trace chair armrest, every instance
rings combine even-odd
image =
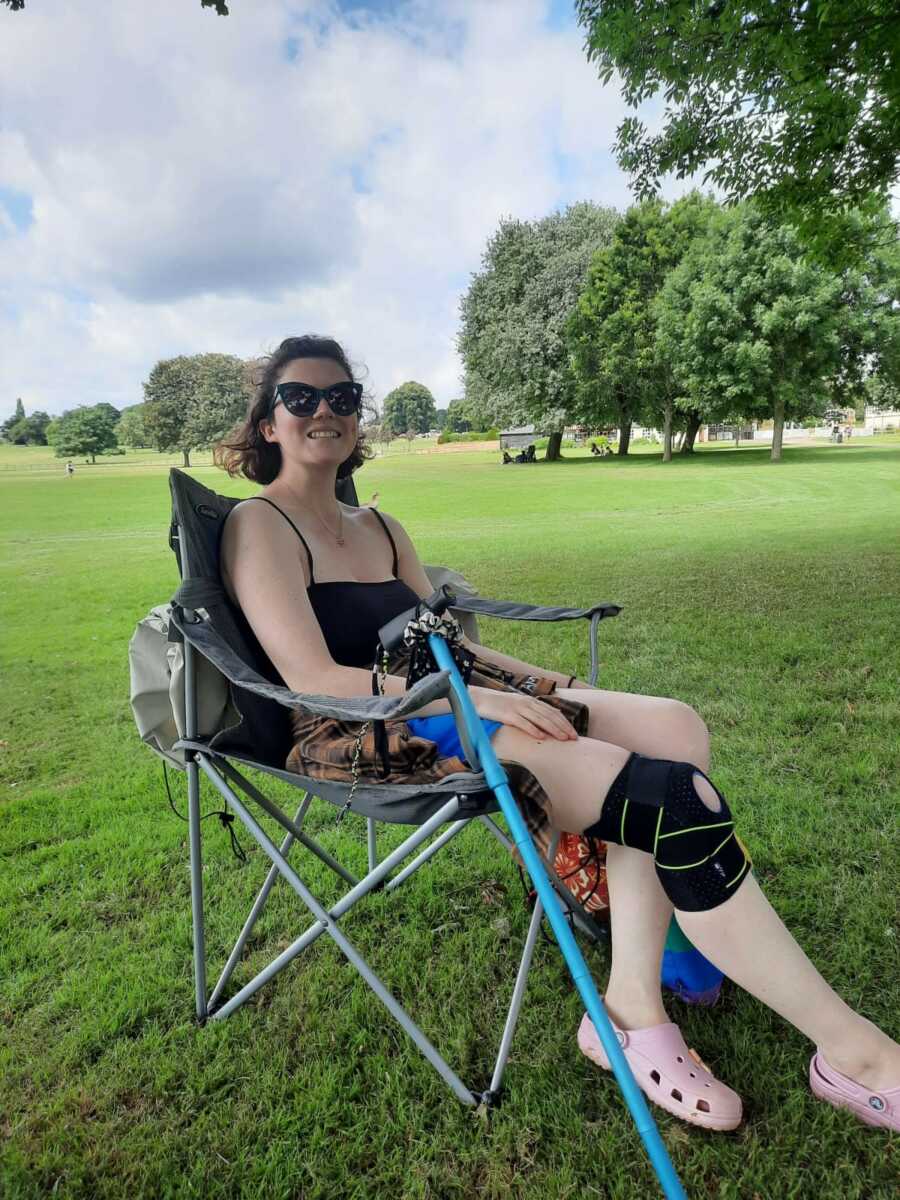
[[[535,606],[518,602],[491,600],[476,596],[459,595],[453,609],[480,615],[504,619],[552,622],[582,618],[589,619],[601,619],[617,616],[621,611],[621,606],[607,602],[599,603],[585,609]]]
[[[350,698],[313,694],[302,694],[272,683],[247,664],[232,648],[209,620],[187,621],[177,605],[173,605],[171,619],[186,641],[206,658],[236,687],[243,688],[290,708],[301,708],[315,714],[353,722],[402,719],[436,699],[447,697],[450,691],[450,677],[447,671],[433,673],[422,679],[400,697],[363,696]]]

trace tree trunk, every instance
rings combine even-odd
[[[190,452],[187,448],[182,450],[183,456],[183,467],[190,467]]]
[[[771,461],[776,462],[781,461],[782,455],[782,444],[785,415],[785,403],[783,397],[778,397],[775,402],[774,413],[774,422],[772,444]]]
[[[681,454],[692,454],[694,451],[694,446],[695,440],[702,422],[700,415],[695,412],[691,412],[688,416],[688,421],[684,439],[681,449]]]
[[[548,445],[545,452],[545,461],[555,461],[561,459],[561,443],[563,434],[561,430],[559,431],[553,431],[549,434]]]
[[[620,423],[619,428],[619,433],[618,456],[627,456],[630,442],[632,424],[630,418],[623,418]]]
[[[735,428],[735,448],[738,449],[740,444],[741,428],[739,424]]]
[[[91,463],[94,464],[96,463],[96,454],[92,452],[91,457]]]
[[[670,462],[672,459],[672,440],[673,436],[672,431],[673,409],[672,401],[667,399],[665,403],[664,414],[664,439],[663,462]]]

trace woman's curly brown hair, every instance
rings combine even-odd
[[[245,418],[214,448],[213,461],[231,476],[241,475],[263,485],[273,482],[281,467],[281,450],[277,443],[268,442],[259,430],[260,422],[269,417],[277,378],[288,363],[298,358],[323,358],[332,360],[355,382],[354,374],[343,348],[333,339],[310,334],[285,339],[273,353],[251,364],[249,374],[252,393]],[[346,478],[373,455],[360,428],[357,444],[350,455],[338,468],[337,478]]]

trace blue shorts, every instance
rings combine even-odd
[[[459,738],[453,713],[406,720],[408,727],[412,735],[434,742],[437,746],[439,754],[443,757],[456,757],[466,762],[465,754]],[[489,720],[482,720],[482,726],[490,739],[502,726],[500,722]]]

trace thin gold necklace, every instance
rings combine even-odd
[[[345,540],[343,534],[343,515],[342,510],[339,505],[338,510],[338,531],[336,534],[318,513],[313,514],[330,535],[335,538],[337,545],[341,547],[345,546]]]
[[[340,504],[338,504],[338,532],[335,533],[319,514],[301,503],[291,487],[287,488],[301,511],[311,511],[312,513],[329,534],[335,539],[338,546],[343,547],[345,543],[343,532],[343,513]]]

